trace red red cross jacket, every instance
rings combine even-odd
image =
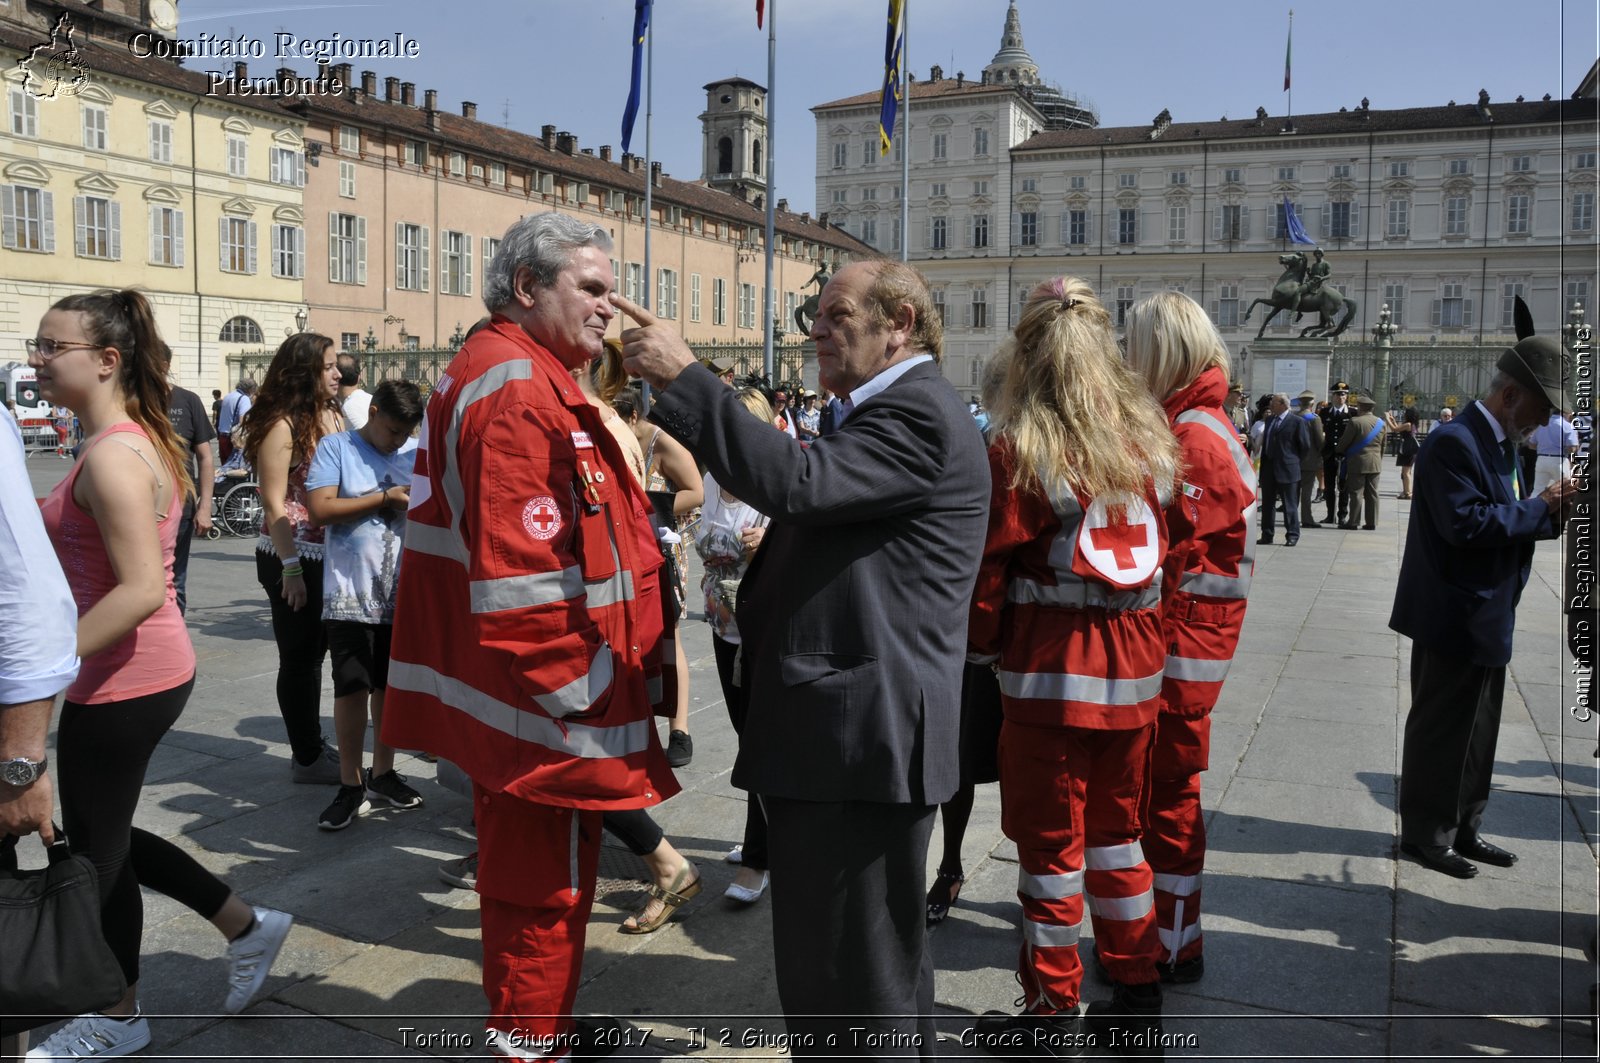
[[[1064,489],[1015,491],[1010,486],[1015,461],[1009,441],[1001,438],[990,449],[992,493],[988,532],[970,616],[969,641],[976,658],[999,658],[999,678],[1006,718],[1022,724],[1131,730],[1154,722],[1160,696],[1164,653],[1159,612],[1161,566],[1167,547],[1161,500],[1151,485],[1143,498],[1088,499]]]
[[[650,508],[617,442],[561,363],[511,321],[497,315],[454,359],[429,399],[417,457],[393,634],[383,737],[394,746],[428,750],[456,762],[480,785],[538,803],[586,809],[625,809],[653,805],[679,791],[653,728],[651,679],[659,691],[662,623],[657,572],[662,560],[647,515]]]
[[[1256,506],[1256,476],[1222,403],[1229,385],[1223,370],[1214,367],[1201,374],[1190,386],[1168,399],[1165,408],[1181,446],[1185,470],[1183,487],[1165,513],[1170,547],[1164,570],[1163,622],[1167,647],[1162,710],[1192,719],[1203,715],[1215,705],[1238,643],[1253,566],[1252,528]]]

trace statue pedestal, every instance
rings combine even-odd
[[[816,344],[812,341],[808,340],[799,345],[799,350],[801,358],[801,367],[800,378],[804,387],[809,390],[820,392],[816,354]]]
[[[1329,372],[1333,344],[1330,340],[1277,338],[1265,338],[1248,343],[1249,358],[1246,363],[1244,386],[1251,398],[1282,391],[1293,401],[1298,394],[1308,388],[1317,394],[1319,400],[1326,397],[1330,383]]]

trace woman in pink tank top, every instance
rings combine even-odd
[[[86,437],[73,470],[43,503],[43,516],[78,605],[79,679],[68,689],[58,729],[56,770],[66,836],[97,867],[103,930],[130,986],[125,997],[102,1013],[80,1015],[44,1042],[42,1055],[76,1057],[90,1044],[94,1055],[123,1055],[145,1046],[151,1034],[137,1006],[138,957],[142,927],[141,882],[182,902],[212,922],[229,940],[230,969],[226,1010],[239,1012],[259,990],[292,920],[284,913],[252,908],[181,849],[165,839],[132,826],[148,760],[180,714],[194,685],[195,653],[175,601],[172,564],[181,510],[192,491],[181,446],[167,417],[169,351],[156,330],[151,305],[136,291],[106,291],[63,298],[47,312],[27,350],[46,401],[68,406],[81,421]]]

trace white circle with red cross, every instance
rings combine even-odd
[[[1083,516],[1078,541],[1079,552],[1087,564],[1113,584],[1128,587],[1147,584],[1161,560],[1158,517],[1141,497],[1122,496],[1105,499],[1094,499]]]
[[[527,502],[522,512],[522,523],[529,535],[540,541],[550,540],[559,532],[562,524],[560,512],[554,499],[549,496],[536,496]]]

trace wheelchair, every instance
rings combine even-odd
[[[236,537],[256,536],[260,531],[263,512],[258,485],[249,466],[240,466],[232,469],[225,469],[216,477],[212,503],[212,528],[206,537],[211,540],[219,539],[224,533]]]

